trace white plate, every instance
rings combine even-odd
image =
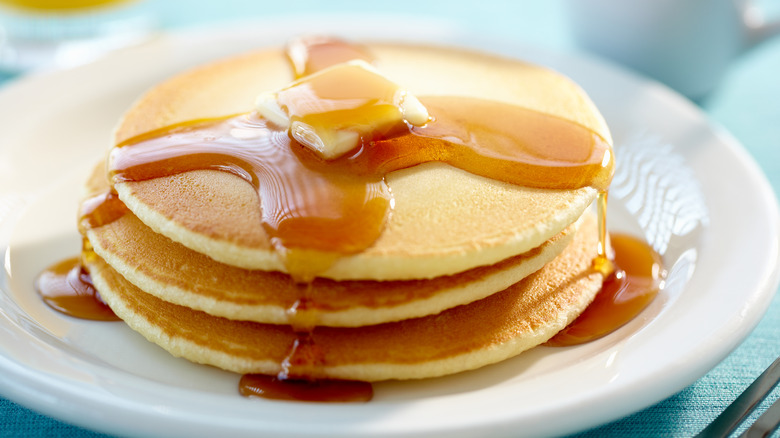
[[[664,88],[592,60],[495,44],[466,37],[445,24],[371,21],[300,20],[295,22],[260,23],[226,29],[168,35],[84,67],[27,78],[0,91],[0,245],[8,244],[0,302],[0,389],[2,395],[45,414],[92,429],[117,434],[168,436],[446,436],[503,436],[563,434],[588,428],[626,415],[668,397],[700,378],[743,340],[759,320],[777,287],[779,234],[777,203],[761,171],[736,141],[711,125],[693,105]],[[47,309],[31,288],[35,275],[53,262],[76,254],[80,243],[75,228],[75,210],[81,184],[93,162],[104,152],[112,128],[119,115],[141,91],[171,74],[214,57],[267,45],[280,45],[299,30],[318,31],[334,29],[349,37],[406,35],[411,40],[476,46],[547,64],[575,78],[595,100],[614,131],[619,167],[610,207],[610,226],[646,236],[663,254],[670,271],[666,289],[642,315],[618,331],[596,342],[569,348],[537,348],[514,359],[476,371],[426,381],[376,384],[374,401],[364,405],[314,404],[244,399],[237,394],[237,376],[170,357],[121,324],[73,320]]]

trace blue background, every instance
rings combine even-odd
[[[385,2],[333,1],[326,2],[310,1],[271,2],[236,0],[206,1],[160,0],[144,2],[140,7],[154,15],[160,27],[166,31],[188,27],[226,23],[230,20],[328,12],[412,14],[417,17],[449,20],[468,31],[565,52],[580,51],[567,26],[564,1],[485,1],[476,2],[440,1],[389,1]],[[764,318],[746,341],[716,368],[689,387],[666,400],[633,415],[591,431],[583,432],[584,436],[692,436],[712,420],[780,354],[780,300],[775,297]],[[780,188],[780,73],[780,37],[774,37],[735,60],[716,89],[697,103],[714,123],[722,126],[738,139],[762,167],[776,194]],[[92,437],[101,435],[42,416],[5,399],[0,399],[0,437]],[[780,1],[758,2],[773,16],[780,16]],[[776,389],[752,417],[754,418],[779,396],[780,389]],[[12,81],[13,75],[0,73],[0,88]]]

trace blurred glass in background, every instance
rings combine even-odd
[[[140,1],[126,0],[0,0],[0,72],[19,73],[41,68],[55,68],[72,66],[88,62],[111,50],[138,43],[149,37],[155,26],[154,19],[147,9],[141,8]]]

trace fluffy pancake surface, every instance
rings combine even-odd
[[[594,189],[560,190],[529,189],[484,178],[435,162],[391,173],[386,178],[396,203],[381,237],[365,251],[341,258],[320,276],[341,280],[350,279],[390,280],[432,278],[491,264],[537,247],[577,220],[596,195]],[[273,251],[261,225],[261,209],[255,189],[240,178],[223,172],[202,170],[147,181],[119,183],[115,186],[123,202],[151,229],[223,263],[243,268],[285,271],[281,258]],[[534,109],[584,125],[608,140],[610,136],[599,113],[578,86],[560,75],[538,67],[465,51],[388,45],[370,45],[380,70],[418,96],[433,95],[471,96],[508,102]],[[153,89],[130,110],[117,130],[117,142],[175,123],[248,111],[256,94],[284,86],[290,79],[289,69],[280,50],[252,54],[213,64],[175,78]]]

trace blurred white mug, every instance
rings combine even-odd
[[[571,29],[578,44],[587,50],[609,58],[665,83],[685,95],[693,99],[704,97],[717,83],[732,60],[753,45],[780,31],[780,22],[766,23],[753,5],[746,0],[570,0],[567,5]]]

